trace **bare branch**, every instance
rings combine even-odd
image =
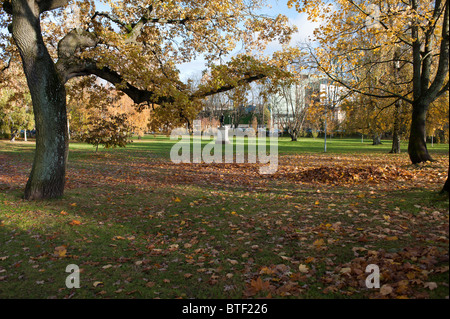
[[[211,88],[204,90],[201,89],[194,93],[190,96],[191,99],[195,99],[202,98],[221,93],[229,91],[239,86],[259,80],[263,79],[263,78],[267,77],[267,75],[262,73],[254,75],[245,77],[244,78],[237,81],[236,84],[226,84],[217,88]]]
[[[12,59],[12,56],[8,61],[6,65],[7,66],[2,67],[2,70],[1,68],[0,73],[4,72],[6,70],[10,67]]]
[[[100,12],[96,11],[94,15],[92,16],[91,20],[93,20],[98,16],[104,17],[126,29],[127,27],[126,23],[125,23],[116,17],[114,17],[108,13],[104,12]]]

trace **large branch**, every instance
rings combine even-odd
[[[12,59],[12,58],[13,57],[9,58],[7,64],[3,67],[0,69],[0,73],[4,72],[6,70],[10,67]]]
[[[197,91],[190,95],[191,100],[192,99],[196,99],[203,98],[220,93],[226,92],[231,90],[242,85],[250,83],[264,78],[267,77],[267,74],[259,73],[261,74],[256,74],[251,76],[247,76],[237,81],[233,84],[224,84],[223,86],[212,88],[205,89],[201,89]]]
[[[44,12],[53,10],[62,7],[66,6],[68,4],[68,0],[35,0],[36,5],[39,9],[39,13],[43,13]],[[3,7],[4,11],[8,14],[13,14],[12,5],[12,4],[11,0],[5,0],[3,3]]]
[[[8,14],[12,14],[12,4],[10,0],[5,0],[3,3],[3,10]]]
[[[157,104],[162,105],[173,102],[175,100],[169,96],[159,96],[155,95],[153,91],[138,88],[125,81],[123,77],[118,73],[114,71],[107,67],[98,68],[95,63],[87,63],[84,71],[88,74],[95,75],[109,82],[117,87],[117,89],[128,95],[132,99],[135,104],[148,103],[153,103]]]
[[[162,105],[169,103],[173,103],[176,99],[172,96],[159,96],[152,91],[144,88],[139,88],[130,83],[123,75],[107,66],[103,66],[99,67],[98,63],[94,60],[83,59],[77,56],[78,51],[88,48],[93,48],[102,42],[95,34],[91,32],[74,29],[65,36],[58,44],[58,61],[56,64],[57,70],[65,83],[72,78],[82,76],[95,75],[109,82],[117,87],[117,89],[128,95],[136,104],[146,103],[152,103]],[[231,82],[218,86],[202,87],[193,93],[186,88],[181,82],[174,80],[172,84],[179,93],[184,94],[191,101],[204,98],[219,93],[229,91],[239,86],[255,81],[260,80],[268,76],[273,70],[269,68],[251,72],[244,66],[242,72],[237,71],[236,66],[232,69],[238,78]],[[162,61],[158,60],[163,73],[168,77],[164,70],[164,66]]]
[[[95,12],[94,16],[90,19],[94,20],[98,16],[106,18],[111,21],[122,27],[122,29],[126,31],[127,37],[126,42],[130,43],[135,42],[140,35],[144,26],[148,23],[170,24],[175,25],[185,25],[189,22],[196,21],[203,21],[207,19],[206,17],[195,17],[197,18],[187,16],[187,17],[180,19],[151,18],[151,14],[153,11],[153,6],[149,5],[145,10],[142,16],[136,22],[129,24],[122,21],[118,18],[109,13],[103,12]]]
[[[71,30],[64,38],[59,41],[58,46],[58,55],[59,59],[69,58],[73,56],[77,50],[90,47],[92,48],[96,46],[100,41],[93,33],[76,29]]]
[[[442,37],[440,47],[440,51],[438,67],[436,73],[435,77],[427,92],[426,96],[431,100],[430,103],[444,90],[445,92],[445,80],[447,79],[447,91],[448,89],[448,84],[449,62],[449,46],[450,42],[449,33],[449,1],[447,0],[445,4],[445,10],[443,19],[442,32]]]
[[[66,6],[68,4],[68,0],[36,0],[36,2],[38,5],[41,14],[42,13],[46,11],[49,11],[62,7]]]
[[[175,101],[174,97],[170,96],[160,96],[151,91],[152,90],[141,89],[127,82],[122,75],[108,67],[98,67],[96,63],[92,61],[80,61],[78,63],[78,68],[72,67],[72,73],[70,77],[84,76],[91,75],[95,75],[109,82],[117,87],[117,89],[128,95],[136,104],[147,103],[152,103],[160,105],[169,104]],[[178,88],[179,92],[187,95],[188,99],[192,101],[210,96],[216,94],[229,91],[242,85],[265,78],[268,75],[260,73],[250,76],[246,76],[232,84],[224,84],[223,86],[205,89],[203,88],[193,93],[190,92],[181,88]]]

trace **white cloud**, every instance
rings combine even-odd
[[[294,18],[290,17],[289,20],[290,25],[297,26],[298,31],[291,36],[291,40],[289,44],[291,46],[295,46],[301,43],[309,42],[310,41],[314,41],[314,30],[320,26],[320,22],[314,22],[308,21],[306,14],[297,14]],[[268,44],[265,53],[269,55],[281,49],[281,44],[277,41],[273,41]]]
[[[307,16],[306,14],[298,14],[294,19],[290,19],[290,22],[298,28],[298,32],[294,34],[291,41],[291,45],[295,45],[299,42],[304,42],[308,40],[314,41],[314,30],[320,26],[320,22],[314,22],[308,21]]]
[[[202,74],[202,72],[205,68],[206,60],[205,60],[201,58],[189,62],[178,65],[178,69],[180,70],[180,80],[186,83],[188,79],[192,79],[201,78]]]

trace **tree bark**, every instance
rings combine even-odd
[[[450,193],[450,185],[448,177],[447,177],[446,181],[442,190],[441,189],[441,194],[443,194],[447,193],[448,196]],[[450,168],[449,171],[448,175],[450,175]]]
[[[66,106],[66,95],[64,86],[57,72],[54,64],[44,44],[40,27],[40,9],[36,1],[30,0],[12,0],[12,7],[13,20],[12,25],[12,34],[19,51],[23,64],[24,71],[32,99],[36,128],[36,149],[32,169],[25,190],[25,199],[31,200],[53,198],[62,196],[64,191],[66,165],[68,150],[68,136]]]
[[[429,154],[427,149],[426,142],[426,128],[425,130],[426,115],[428,107],[425,103],[419,103],[413,103],[413,108],[411,126],[411,130],[409,139],[408,152],[410,159],[413,164],[429,161],[434,161]]]
[[[373,138],[373,144],[371,145],[380,145],[382,144],[381,139],[381,134],[377,133],[374,133]]]
[[[17,137],[18,131],[17,129],[11,129],[11,135],[10,142],[15,142],[15,138]]]
[[[400,143],[400,114],[401,102],[399,99],[395,104],[395,105],[394,126],[392,147],[390,153],[398,154],[401,152]]]
[[[297,141],[297,135],[298,135],[296,131],[295,130],[291,130],[290,134],[289,134],[291,138],[291,141]]]
[[[389,153],[395,154],[399,154],[401,153],[400,140],[400,136],[398,132],[396,131],[394,131],[394,133],[392,145],[391,151]]]

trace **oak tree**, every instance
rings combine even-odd
[[[76,77],[94,75],[108,81],[138,104],[154,105],[156,114],[169,118],[168,122],[173,123],[172,119],[181,118],[188,119],[195,106],[195,100],[220,92],[224,92],[240,85],[261,79],[273,74],[279,60],[270,60],[258,54],[268,41],[277,40],[286,44],[295,28],[289,26],[286,16],[270,17],[256,13],[264,4],[264,0],[247,1],[241,0],[176,0],[104,1],[111,9],[105,12],[96,10],[96,1],[58,0],[4,0],[0,20],[1,27],[8,27],[20,55],[32,99],[37,133],[35,156],[30,176],[25,189],[25,199],[33,199],[59,197],[63,194],[69,141],[67,124],[66,83]],[[214,75],[210,82],[193,92],[180,79],[176,65],[190,61],[203,55]],[[220,63],[238,45],[243,47],[243,54],[226,63]],[[70,3],[72,10],[66,10]],[[72,20],[75,13],[77,20]]]

